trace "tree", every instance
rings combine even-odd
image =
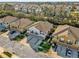
[[[18,14],[14,15],[20,19],[21,18],[25,18],[26,17],[25,14],[21,13],[16,13]]]

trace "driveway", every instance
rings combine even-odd
[[[10,53],[15,53],[15,55],[16,55],[23,58],[43,58],[47,57],[47,56],[39,54],[33,50],[30,46],[31,45],[26,46],[28,45],[23,45],[18,42],[14,41],[9,41],[11,40],[7,37],[0,36],[0,46],[7,49]]]

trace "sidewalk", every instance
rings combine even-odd
[[[7,37],[8,37],[8,35],[9,31],[6,32],[1,34],[0,36]]]
[[[54,58],[52,57],[46,53],[40,52],[36,53],[40,55],[40,57],[43,56],[45,58]]]
[[[52,50],[54,49],[50,49],[47,53],[48,55],[54,58],[64,58],[62,57],[57,54],[58,53]]]
[[[28,44],[27,41],[27,37],[24,38],[20,41],[18,42],[23,45],[27,45]]]

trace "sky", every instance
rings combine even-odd
[[[66,1],[69,2],[67,1],[72,2],[79,2],[79,0],[0,0],[0,2],[61,2]]]

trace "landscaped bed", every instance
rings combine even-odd
[[[0,31],[2,32],[7,32],[9,30],[6,29],[4,30]]]
[[[9,57],[12,57],[12,54],[8,52],[2,52]]]
[[[39,45],[38,49],[39,51],[46,52],[50,49],[51,45],[50,46],[47,42],[43,42]]]
[[[19,41],[25,37],[25,35],[21,34],[17,36],[12,40],[14,40]]]

